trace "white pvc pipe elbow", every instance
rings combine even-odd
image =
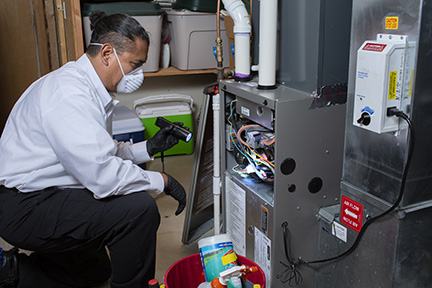
[[[222,0],[226,9],[232,18],[234,22],[235,46],[235,53],[234,57],[235,61],[235,76],[241,78],[250,77],[250,38],[251,28],[249,15],[245,7],[244,3],[240,0]]]
[[[244,4],[241,0],[222,0],[223,3],[226,9],[232,18],[235,24],[234,29],[234,33],[249,33],[251,32],[251,28],[249,16]]]

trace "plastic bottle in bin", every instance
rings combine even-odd
[[[237,266],[237,256],[234,251],[232,241],[228,234],[221,234],[201,239],[198,242],[203,269],[206,282],[211,282],[213,279],[218,278],[220,273],[233,267]],[[241,282],[239,278],[233,278],[229,281],[228,286],[230,288],[238,288],[242,287]]]
[[[149,288],[158,288],[160,287],[159,283],[157,279],[151,279],[148,283]]]
[[[240,282],[239,278],[241,278],[245,277],[250,273],[257,272],[258,268],[254,266],[253,267],[245,266],[247,265],[244,265],[240,266],[235,266],[225,271],[220,272],[220,277],[218,277],[214,278],[211,282],[205,282],[199,285],[198,288],[224,288],[228,285],[230,280],[238,279]]]

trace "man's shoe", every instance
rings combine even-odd
[[[0,270],[0,288],[9,288],[16,287],[18,282],[18,248],[13,248],[8,251],[3,251],[0,247],[0,261],[1,265]]]

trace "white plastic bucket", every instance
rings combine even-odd
[[[205,238],[198,241],[198,245],[200,250],[200,254],[206,282],[211,282],[214,278],[219,277],[219,273],[237,265],[237,256],[234,251],[232,241],[228,234],[221,234]],[[241,281],[230,281],[228,287],[241,287]]]

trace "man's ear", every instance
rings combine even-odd
[[[101,60],[103,64],[103,65],[108,66],[110,63],[110,59],[114,54],[113,46],[111,44],[107,43],[106,43],[101,47],[100,52]]]

